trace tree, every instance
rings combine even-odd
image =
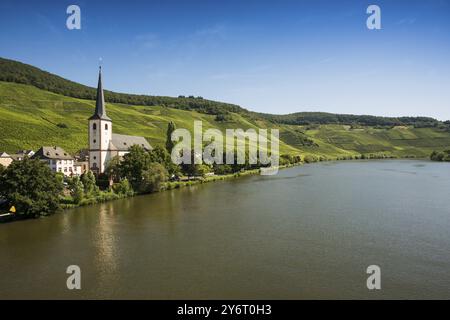
[[[51,214],[59,208],[59,197],[62,191],[63,187],[61,182],[45,163],[37,159],[30,159],[26,157],[21,161],[13,161],[4,171],[0,178],[0,196],[6,199],[10,206],[15,205],[18,214],[28,217],[36,217],[43,215]]]
[[[96,180],[94,174],[90,171],[88,171],[81,176],[81,182],[83,186],[85,195],[88,196],[90,196],[98,192],[98,188],[96,184]]]
[[[450,161],[450,150],[445,150],[442,152],[433,151],[431,155],[430,154],[430,159],[434,161]]]
[[[171,120],[168,124],[168,126],[166,136],[166,149],[170,155],[174,146],[174,142],[172,140],[171,136],[173,132],[174,132],[176,128],[174,123]]]
[[[213,166],[213,170],[215,174],[219,175],[223,175],[233,173],[233,169],[230,165],[224,164],[214,164]]]
[[[75,176],[68,179],[68,188],[73,199],[74,203],[79,204],[84,197],[85,190],[84,186],[82,182],[78,176]]]
[[[120,169],[120,165],[121,161],[119,155],[115,156],[108,162],[106,167],[105,170],[106,175],[107,173],[108,178],[113,180],[114,181],[119,181],[120,179],[121,174]]]
[[[0,165],[0,177],[2,175],[5,170],[5,168],[1,163]]]
[[[113,185],[113,191],[117,194],[119,194],[129,196],[133,195],[133,190],[128,180],[127,178],[123,179],[118,183]]]
[[[157,163],[151,163],[147,169],[143,173],[143,180],[139,191],[145,193],[152,192],[156,192],[160,190],[163,182],[167,181],[168,177],[167,170],[161,164]]]
[[[151,162],[155,162],[159,163],[165,167],[170,175],[179,175],[180,171],[180,167],[174,163],[172,161],[170,153],[164,148],[159,146],[156,146],[150,153]]]
[[[151,161],[150,155],[141,147],[137,145],[132,145],[129,150],[130,152],[125,155],[120,163],[120,171],[123,178],[127,178],[135,191],[140,191],[143,183],[143,173],[149,168]]]

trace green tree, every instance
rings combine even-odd
[[[171,138],[172,133],[174,132],[176,128],[174,122],[170,121],[168,124],[168,126],[166,136],[166,149],[170,155],[172,151],[172,150],[174,146],[174,143]]]
[[[113,191],[117,194],[119,194],[129,196],[133,195],[133,193],[134,193],[131,185],[128,180],[128,179],[124,178],[126,179],[122,179],[120,182],[113,185]]]
[[[68,184],[68,188],[73,199],[74,203],[79,204],[84,197],[85,190],[84,186],[82,182],[78,176],[73,176],[75,177],[72,177],[67,180]]]
[[[63,186],[61,182],[45,163],[37,159],[30,159],[26,157],[21,161],[13,161],[4,171],[0,178],[0,196],[7,199],[8,203],[15,206],[19,215],[30,217],[36,217],[43,215],[51,214],[59,208],[59,199]]]
[[[172,161],[170,153],[164,148],[159,146],[156,146],[150,153],[151,162],[156,162],[162,164],[167,170],[170,176],[171,175],[179,175],[180,173],[180,167],[174,163]]]
[[[96,184],[96,180],[94,174],[90,171],[88,171],[81,176],[81,182],[83,186],[85,195],[87,196],[91,196],[97,193],[98,192],[98,188]]]
[[[233,169],[230,165],[224,164],[214,164],[213,166],[213,170],[215,174],[219,175],[223,175],[233,173]]]
[[[109,179],[111,179],[116,182],[120,180],[121,174],[120,169],[120,165],[121,161],[119,156],[118,155],[114,157],[107,163],[106,169],[105,167],[105,172],[107,175]]]
[[[135,191],[140,191],[143,183],[143,172],[150,168],[151,159],[149,153],[147,152],[141,147],[137,145],[132,145],[129,150],[130,152],[125,155],[120,163],[120,171],[123,178],[127,178],[130,183]]]
[[[200,165],[195,165],[195,175],[198,176],[204,177],[207,173],[211,172],[211,168],[207,165],[203,164],[198,164]]]
[[[2,175],[5,170],[5,168],[1,163],[0,165],[0,177]]]
[[[168,175],[167,171],[164,166],[158,163],[150,163],[149,167],[143,172],[143,178],[142,183],[140,187],[140,192],[146,193],[151,192],[156,192],[160,190],[162,183],[168,180]]]
[[[430,154],[430,159],[434,161],[450,161],[450,150],[445,150],[441,152],[433,151],[431,155]]]

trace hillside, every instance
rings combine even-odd
[[[152,145],[164,144],[167,125],[169,121],[174,121],[178,127],[192,129],[194,120],[202,120],[204,128],[217,128],[224,132],[225,128],[280,128],[280,152],[287,154],[317,155],[328,158],[374,154],[402,157],[428,157],[433,150],[441,151],[450,147],[450,135],[449,124],[430,118],[391,118],[370,116],[338,115],[323,113],[298,113],[290,115],[274,115],[254,113],[234,105],[195,98],[177,98],[116,94],[127,103],[110,102],[115,96],[115,92],[106,95],[108,115],[113,119],[113,129],[115,133],[145,136]],[[87,119],[94,111],[93,89],[64,79],[33,67],[6,59],[0,59],[0,79],[8,81],[0,81],[0,150],[13,153],[20,149],[36,149],[43,145],[58,145],[73,153],[87,146]],[[129,103],[136,97],[141,97],[147,104]]]
[[[43,145],[59,145],[71,153],[83,148],[87,147],[87,118],[93,114],[95,106],[95,101],[67,97],[36,88],[32,86],[13,83],[0,82],[0,150],[14,152],[19,149],[35,149]],[[224,131],[227,128],[253,128],[257,129],[256,124],[238,114],[230,114],[230,121],[224,122],[217,122],[214,115],[159,106],[135,106],[107,103],[107,114],[113,119],[113,132],[123,134],[138,135],[146,137],[152,145],[164,144],[168,121],[174,121],[177,127],[193,130],[193,121],[202,120],[204,129],[213,128],[218,128]],[[295,152],[295,149],[283,143],[280,146],[284,152]]]
[[[369,115],[334,114],[322,112],[300,112],[284,115],[278,115],[253,112],[236,105],[203,99],[202,97],[185,96],[173,97],[127,94],[114,92],[105,90],[105,102],[134,105],[161,106],[185,110],[194,110],[202,113],[220,115],[226,115],[230,112],[243,114],[254,119],[263,119],[280,124],[302,125],[313,124],[331,124],[377,126],[399,126],[430,127],[438,127],[442,125],[440,121],[427,117],[384,117]],[[63,78],[30,65],[0,57],[0,81],[28,84],[44,90],[70,97],[90,100],[94,100],[96,96],[96,88],[89,87]]]
[[[450,146],[450,133],[436,128],[395,127],[391,129],[377,129],[373,127],[364,127],[355,129],[342,125],[331,125],[301,126],[280,124],[276,125],[266,120],[255,120],[236,113],[230,113],[230,120],[225,122],[217,122],[214,115],[159,106],[134,106],[118,104],[107,104],[108,114],[113,120],[114,133],[141,135],[147,138],[152,145],[164,144],[167,125],[169,121],[174,121],[178,127],[193,129],[193,120],[202,120],[204,128],[218,128],[222,130],[229,128],[280,128],[280,149],[282,153],[299,154],[311,154],[329,157],[375,153],[385,153],[390,155],[427,157],[433,150],[442,150]],[[87,119],[93,112],[95,104],[93,100],[85,100],[68,97],[42,90],[29,85],[0,82],[0,151],[14,152],[20,149],[36,149],[43,145],[59,145],[72,153],[87,146]]]
[[[0,57],[0,81],[4,81],[25,84],[29,84],[41,89],[71,97],[92,100],[96,98],[96,88],[89,87],[63,78],[27,64],[12,60],[6,59]],[[186,110],[194,110],[210,114],[225,113],[229,111],[234,112],[245,112],[245,110],[236,105],[207,100],[200,97],[181,97],[176,98],[170,97],[128,94],[120,93],[104,90],[105,98],[105,102],[153,106],[157,105]]]

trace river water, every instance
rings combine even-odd
[[[450,298],[450,168],[448,164],[423,161],[394,160],[390,161],[365,161],[331,162],[308,165],[282,170],[277,176],[252,176],[201,185],[70,210],[50,217],[0,225],[0,298],[28,298],[215,299],[335,299]],[[369,291],[366,286],[366,267],[377,264],[381,269],[381,290]],[[81,290],[68,290],[66,286],[66,267],[77,264],[81,269]]]

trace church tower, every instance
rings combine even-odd
[[[89,125],[89,168],[96,174],[103,173],[105,170],[107,162],[112,158],[110,145],[112,140],[112,121],[106,114],[103,89],[102,86],[102,81],[101,66],[100,66],[97,92],[96,105],[94,114],[88,119]]]

